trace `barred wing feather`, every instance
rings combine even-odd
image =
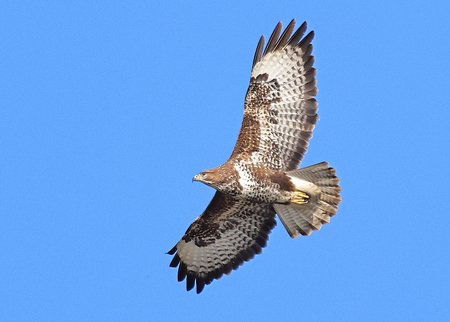
[[[203,214],[194,221],[179,242],[169,252],[173,257],[170,267],[178,267],[178,280],[183,281],[186,277],[186,287],[189,292],[196,284],[196,290],[199,294],[203,289],[205,284],[210,284],[214,279],[218,279],[224,274],[229,274],[233,269],[237,269],[243,262],[252,259],[255,254],[259,254],[267,242],[269,233],[275,225],[275,213],[272,206],[241,200],[236,200],[217,191],[211,202]]]
[[[314,97],[317,93],[315,76],[316,72],[313,66],[314,58],[311,54],[312,48],[313,30],[303,38],[306,28],[306,21],[301,25],[293,35],[295,21],[293,19],[281,36],[281,23],[278,24],[263,51],[264,37],[260,39],[254,57],[250,83],[246,96],[244,106],[244,115],[240,133],[231,158],[250,158],[256,165],[260,165],[276,170],[291,170],[296,168],[301,160],[306,150],[318,117],[317,112],[317,103]]]

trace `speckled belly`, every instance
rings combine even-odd
[[[289,187],[277,178],[284,176],[282,172],[278,174],[270,170],[256,167],[248,166],[244,164],[236,164],[235,167],[238,171],[239,175],[239,183],[242,189],[239,197],[241,198],[253,200],[257,202],[270,203],[288,203],[292,197],[292,192],[288,190]],[[290,179],[286,177],[286,181]]]

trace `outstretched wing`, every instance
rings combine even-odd
[[[311,55],[312,49],[313,30],[302,38],[306,30],[306,21],[292,34],[296,20],[292,20],[280,37],[282,25],[278,23],[263,52],[264,42],[264,36],[260,39],[254,57],[250,83],[245,99],[244,110],[244,116],[239,137],[231,157],[248,158],[254,163],[276,170],[291,170],[296,168],[301,160],[307,148],[317,117],[317,103],[314,97],[317,92],[315,76],[315,70],[312,66],[315,58]]]
[[[211,202],[203,214],[192,223],[180,241],[169,252],[173,257],[170,267],[178,267],[178,280],[181,281],[187,278],[187,291],[191,290],[195,283],[197,294],[202,291],[205,284],[209,284],[215,279],[219,279],[224,273],[228,274],[242,264],[261,252],[268,239],[268,235],[275,225],[275,213],[271,205],[264,205],[243,200],[236,200],[217,191]]]

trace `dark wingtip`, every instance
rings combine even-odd
[[[180,261],[180,256],[179,258],[178,254],[175,254],[170,264],[168,265],[171,267],[177,267]]]
[[[255,52],[253,60],[252,67],[254,67],[260,60],[262,56],[264,44],[265,40],[263,35],[262,35],[259,40]]]
[[[307,22],[305,21],[301,24],[299,28],[293,33],[295,28],[296,20],[292,19],[288,25],[281,34],[282,26],[281,21],[277,23],[264,49],[264,38],[262,35],[259,41],[254,55],[253,61],[252,68],[266,55],[271,52],[281,49],[287,46],[300,46],[304,51],[308,45],[314,37],[314,31],[309,32],[302,40],[302,38],[305,33],[307,29]]]
[[[298,43],[305,32],[307,28],[307,23],[308,22],[304,21],[291,37],[288,42],[288,45],[294,45],[294,46]]]
[[[166,254],[170,255],[174,255],[177,250],[177,245],[174,246],[174,247],[169,250]]]
[[[279,38],[274,48],[274,51],[284,48],[287,44],[295,27],[295,19],[292,19]]]
[[[186,276],[187,272],[187,268],[186,264],[185,264],[181,261],[179,266],[177,278],[179,282],[183,281]]]
[[[196,293],[199,294],[201,293],[204,288],[205,284],[205,280],[199,277],[197,277],[196,282]]]
[[[195,281],[195,274],[189,271],[188,270],[187,275],[186,290],[189,291],[194,287]]]
[[[308,45],[310,44],[313,39],[315,34],[314,31],[310,31],[300,42],[298,45],[300,47],[305,51],[306,50]]]
[[[263,55],[265,55],[270,52],[274,49],[277,42],[282,28],[282,23],[280,22],[282,21],[278,22],[270,37],[265,49]]]

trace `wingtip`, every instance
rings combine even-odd
[[[169,265],[169,266],[175,268],[173,267],[177,267],[180,262],[181,259],[180,258],[178,255],[179,254],[175,254],[172,260]]]
[[[195,274],[191,273],[193,272],[188,271],[187,273],[186,290],[189,291],[194,288],[195,282]]]
[[[196,283],[196,293],[199,294],[203,291],[205,285],[205,281],[202,279],[198,277],[197,276]]]
[[[178,281],[180,282],[184,280],[186,276],[187,271],[187,267],[185,263],[181,261],[179,265],[177,277]]]
[[[177,246],[176,245],[167,252],[165,253],[169,255],[174,255],[177,250]]]
[[[267,43],[266,47],[264,51],[263,56],[272,51],[275,47],[277,42],[280,35],[280,33],[282,28],[282,24],[280,20],[275,27]]]
[[[252,64],[252,68],[259,62],[262,56],[263,49],[265,41],[265,39],[263,35],[262,34],[258,42],[255,52]]]
[[[298,43],[302,38],[307,29],[307,23],[305,20],[297,29],[289,40],[288,43],[288,45],[297,45]]]
[[[310,43],[314,38],[315,34],[314,30],[311,30],[304,38],[305,42],[306,42]]]

